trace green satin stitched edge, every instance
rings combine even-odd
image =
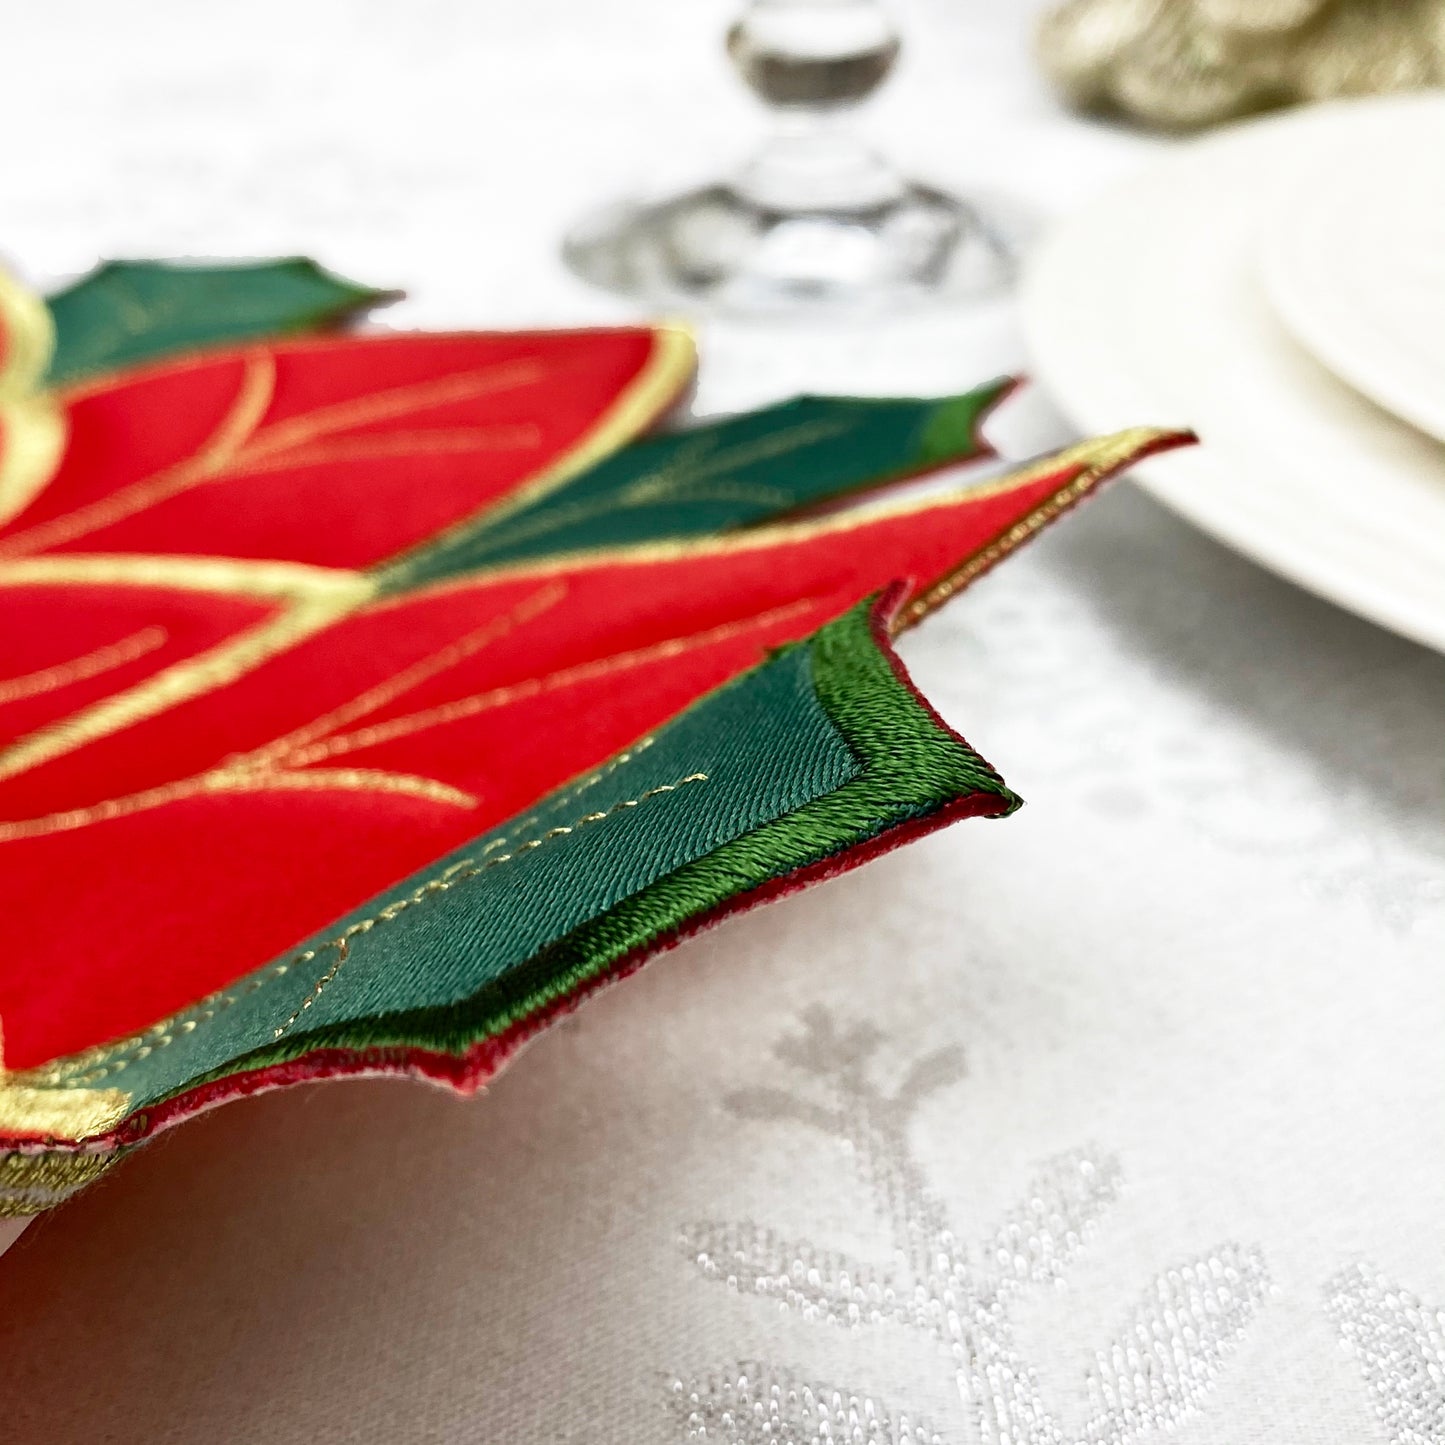
[[[826,713],[862,766],[862,773],[835,789],[675,870],[511,969],[505,977],[459,1004],[397,1013],[311,1031],[296,1042],[258,1050],[194,1082],[191,1086],[302,1057],[319,1049],[383,1050],[399,1048],[457,1054],[508,1031],[589,983],[622,959],[681,930],[689,921],[744,893],[864,843],[891,828],[925,816],[961,797],[986,793],[1001,799],[1000,815],[1014,811],[1022,802],[979,755],[945,729],[895,673],[872,632],[870,603],[864,603],[791,648],[810,649],[813,686]]]

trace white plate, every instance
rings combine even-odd
[[[1260,225],[1285,185],[1340,146],[1385,142],[1402,115],[1432,116],[1438,97],[1409,97],[1315,107],[1229,129],[1178,149],[1169,159],[1066,220],[1042,248],[1024,281],[1024,310],[1036,373],[1080,424],[1093,431],[1137,424],[1193,426],[1203,445],[1150,461],[1134,474],[1155,495],[1218,537],[1314,591],[1421,642],[1445,651],[1445,449],[1338,380],[1290,337],[1267,303],[1257,271]]]
[[[1445,95],[1432,94],[1368,114],[1367,122],[1349,128],[1336,146],[1295,178],[1264,219],[1261,235],[1261,270],[1271,303],[1292,334],[1337,375],[1398,416],[1445,441]]]

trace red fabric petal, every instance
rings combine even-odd
[[[366,568],[413,546],[560,465],[605,428],[608,451],[651,422],[674,398],[688,375],[687,347],[675,334],[637,330],[319,338],[220,351],[143,370],[68,394],[69,444],[59,471],[41,494],[0,533],[0,559],[56,552],[180,553],[302,561],[330,567]]]
[[[219,645],[243,629],[276,614],[276,602],[242,595],[198,594],[153,587],[99,586],[84,587],[31,584],[0,588],[6,626],[0,633],[0,748],[68,716],[116,692],[130,688],[160,670]]]

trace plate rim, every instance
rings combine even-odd
[[[1161,398],[1149,396],[1150,384],[1100,365],[1084,355],[1079,319],[1064,320],[1058,313],[1078,310],[1051,304],[1078,284],[1077,274],[1064,286],[1070,250],[1090,251],[1089,236],[1123,204],[1145,206],[1162,181],[1171,187],[1227,147],[1237,147],[1245,134],[1304,135],[1338,126],[1344,117],[1416,104],[1422,98],[1391,96],[1331,103],[1236,124],[1175,147],[1169,155],[1129,175],[1063,219],[1032,256],[1020,290],[1022,316],[1034,374],[1066,414],[1086,427],[1113,426],[1126,408],[1138,421],[1188,425],[1189,417],[1153,415]],[[1445,652],[1445,571],[1441,572],[1439,600],[1428,595],[1436,572],[1426,564],[1427,585],[1412,592],[1384,568],[1371,572],[1344,565],[1327,548],[1296,537],[1285,527],[1261,524],[1256,511],[1270,512],[1270,495],[1267,486],[1242,505],[1242,489],[1210,485],[1210,478],[1240,459],[1224,448],[1187,450],[1140,465],[1129,477],[1161,502],[1218,541],[1320,597],[1437,651]],[[1445,456],[1442,452],[1439,510],[1445,521]],[[1120,295],[1118,266],[1103,288]],[[1407,423],[1389,415],[1388,425],[1419,436]]]
[[[1387,411],[1439,441],[1445,442],[1445,377],[1437,387],[1417,370],[1401,371],[1375,363],[1379,352],[1349,344],[1340,334],[1338,320],[1332,325],[1316,309],[1315,290],[1302,291],[1303,275],[1296,263],[1302,249],[1300,198],[1328,192],[1318,184],[1325,173],[1337,182],[1341,157],[1333,153],[1327,164],[1317,163],[1291,183],[1265,215],[1258,246],[1259,272],[1273,310],[1299,343],[1341,379]],[[1371,108],[1371,114],[1425,115],[1439,121],[1445,137],[1445,91],[1386,98],[1401,103]],[[1344,162],[1351,167],[1361,165],[1376,148],[1357,144]],[[1356,337],[1380,328],[1357,322]],[[1315,222],[1320,220],[1318,203],[1309,211]],[[1370,270],[1377,271],[1380,265],[1372,257]]]

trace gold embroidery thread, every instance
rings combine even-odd
[[[466,516],[416,547],[402,553],[383,566],[377,574],[380,588],[390,592],[403,585],[409,573],[429,556],[452,545],[458,537],[482,523],[490,525],[528,507],[616,450],[654,420],[675,397],[697,362],[693,334],[684,326],[674,324],[654,328],[652,350],[641,372],[615,400],[602,418],[570,449],[520,488]]]
[[[79,657],[31,673],[0,681],[0,705],[45,694],[100,675],[138,659],[163,646],[169,634],[161,626],[148,626],[114,643],[105,645]]]
[[[202,774],[85,807],[29,819],[0,821],[0,842],[68,831],[209,792],[326,788],[404,793],[457,807],[474,808],[479,800],[462,790],[436,780],[387,770],[347,769],[299,773],[289,756],[336,728],[372,712],[559,604],[567,593],[562,583],[541,587],[510,609],[471,633],[318,718],[251,753],[236,755]],[[7,763],[15,773],[79,744],[73,741],[80,734],[85,742],[115,729],[115,704],[136,702],[137,688],[22,740],[0,755],[0,777],[6,776]],[[141,701],[155,704],[154,695]],[[163,672],[150,685],[165,679]]]
[[[499,854],[493,851],[508,840],[496,839],[476,857],[462,858],[400,899],[322,943],[289,958],[247,979],[242,987],[222,991],[124,1041],[99,1046],[11,1078],[21,1078],[42,1085],[25,1091],[42,1097],[66,1090],[90,1091],[94,1085],[140,1061],[213,1019],[218,1013],[293,969],[312,961],[329,948],[339,955],[299,1006],[273,1033],[275,1040],[283,1037],[332,980],[349,954],[350,940],[398,917],[403,912],[474,877],[508,863],[559,838],[642,806],[646,801],[710,780],[707,773],[694,772],[673,783],[660,785],[546,831]],[[640,743],[632,754],[621,757],[577,788],[581,790],[644,750]]]
[[[339,733],[323,741],[285,753],[284,760],[288,767],[302,767],[477,715],[488,710],[655,662],[670,659],[806,613],[818,604],[817,598],[806,598],[750,617],[693,634],[621,653],[453,701],[347,733]]]
[[[1160,440],[1175,434],[1165,429],[1135,428],[1072,446],[987,483],[967,488],[857,506],[816,518],[763,525],[720,536],[561,552],[523,561],[482,566],[466,574],[416,588],[403,596],[391,594],[379,598],[374,606],[384,608],[489,583],[639,564],[699,561],[773,549],[857,530],[872,524],[938,512],[998,496],[1077,466],[1099,469],[1099,477],[1114,472]]]
[[[212,434],[195,453],[170,466],[71,511],[0,540],[0,556],[23,555],[73,541],[198,486],[244,476],[259,462],[268,470],[289,465],[288,452],[349,428],[372,424],[421,409],[459,402],[540,381],[546,372],[539,361],[517,361],[379,391],[263,427],[261,423],[274,398],[276,363],[268,350],[245,353],[242,379],[233,403]]]
[[[641,793],[635,798],[622,800],[605,809],[585,814],[568,825],[556,826],[510,851],[479,860],[464,859],[452,865],[436,878],[429,880],[406,897],[389,903],[375,915],[351,925],[341,934],[321,946],[335,948],[337,957],[292,1014],[274,1030],[273,1038],[279,1040],[317,1000],[336,976],[348,957],[350,939],[392,920],[404,911],[483,873],[506,864],[556,839],[639,806],[650,798],[675,792],[687,786],[710,780],[707,773],[695,772],[675,783],[660,785]]]

